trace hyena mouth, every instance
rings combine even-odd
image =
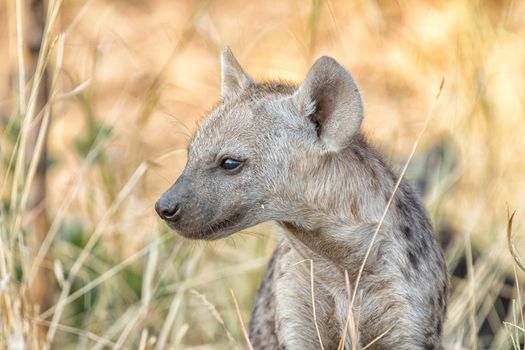
[[[182,228],[168,222],[168,225],[183,236],[187,238],[193,239],[212,240],[223,238],[234,232],[228,230],[235,226],[241,221],[244,216],[244,212],[237,212],[226,219],[219,221],[209,225],[206,225],[202,228],[194,231],[194,227],[186,227]]]

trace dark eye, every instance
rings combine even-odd
[[[223,160],[220,165],[221,167],[222,168],[226,170],[234,170],[240,167],[242,163],[243,162],[234,159],[228,158],[227,158]]]

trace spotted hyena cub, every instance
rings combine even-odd
[[[332,58],[322,57],[315,62],[300,87],[280,82],[257,82],[245,73],[230,50],[226,49],[221,56],[222,70],[221,101],[202,125],[190,145],[188,162],[181,176],[156,203],[156,210],[172,229],[191,239],[215,240],[266,221],[275,221],[282,232],[282,238],[273,256],[257,294],[250,323],[250,340],[254,349],[321,349],[321,341],[325,349],[351,349],[354,343],[360,348],[370,344],[369,349],[442,349],[441,338],[447,303],[447,273],[442,253],[435,240],[429,218],[420,200],[409,185],[402,182],[368,256],[357,290],[350,324],[344,344],[340,345],[349,313],[349,293],[345,279],[346,270],[353,291],[360,266],[397,180],[397,176],[365,139],[360,130],[363,117],[363,108],[359,92],[350,74]],[[312,306],[311,271],[312,264],[315,302]]]

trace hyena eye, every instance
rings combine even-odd
[[[242,162],[241,161],[229,158],[227,158],[223,160],[220,165],[221,167],[222,168],[226,170],[233,170],[237,169],[241,166]]]

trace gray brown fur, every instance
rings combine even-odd
[[[222,56],[222,100],[204,122],[189,147],[188,163],[180,178],[157,202],[156,209],[172,228],[187,238],[211,240],[224,237],[262,222],[276,221],[282,232],[282,239],[270,262],[266,275],[259,288],[249,327],[250,338],[254,349],[321,349],[313,318],[310,282],[310,258],[313,263],[315,300],[318,325],[324,349],[336,349],[343,332],[349,304],[344,272],[348,271],[352,288],[372,236],[398,178],[359,132],[363,115],[359,93],[351,76],[333,59],[323,56],[312,67],[303,84],[298,87],[283,83],[257,83],[244,72],[230,51],[226,49]],[[363,347],[388,330],[390,330],[368,349],[441,349],[442,327],[446,313],[448,278],[442,253],[435,239],[429,218],[418,197],[409,185],[403,182],[397,192],[368,258],[358,290],[353,312],[358,316],[358,346]],[[220,164],[226,158],[242,161],[236,170],[225,170]],[[349,332],[344,347],[349,350],[352,344]]]

